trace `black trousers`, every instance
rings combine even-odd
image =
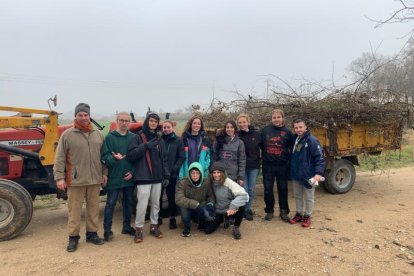
[[[168,213],[170,217],[172,217],[176,216],[177,212],[177,206],[175,201],[175,197],[176,185],[177,179],[175,178],[170,178],[169,181],[169,185],[165,188],[168,201]],[[160,209],[162,209],[162,201],[164,190],[164,189],[161,190],[160,205]]]
[[[262,170],[264,189],[264,195],[265,207],[264,211],[267,213],[273,213],[274,211],[275,200],[274,195],[274,186],[275,178],[277,183],[278,197],[278,201],[280,210],[285,210],[289,213],[288,198],[288,178],[289,168],[287,165],[279,166],[272,166],[267,164],[263,164]]]
[[[215,219],[213,222],[209,222],[205,228],[205,232],[206,234],[210,234],[217,230],[224,221],[226,219],[234,218],[234,226],[240,226],[243,219],[244,218],[245,208],[243,205],[241,208],[240,206],[238,210],[234,215],[228,216],[226,215],[228,214],[216,214]]]

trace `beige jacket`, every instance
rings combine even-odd
[[[67,186],[81,186],[101,184],[102,183],[103,175],[107,175],[107,169],[101,162],[101,148],[104,141],[104,137],[101,132],[97,130],[93,130],[89,133],[85,133],[76,128],[70,128],[61,135],[57,149],[53,171],[55,181],[62,179],[65,179]]]

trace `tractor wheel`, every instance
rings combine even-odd
[[[329,173],[327,178],[324,183],[325,189],[329,192],[334,194],[338,194],[347,193],[353,186],[355,181],[356,175],[355,169],[353,164],[349,160],[343,159],[335,161],[334,165],[332,169]]]
[[[4,179],[0,179],[0,241],[5,241],[13,238],[20,234],[27,226],[30,222],[33,212],[32,198],[25,188],[16,182]]]

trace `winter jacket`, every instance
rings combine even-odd
[[[134,134],[128,131],[125,135],[121,135],[120,133],[115,130],[107,134],[103,146],[101,156],[102,163],[104,163],[108,169],[108,181],[105,189],[119,189],[130,186],[133,186],[133,178],[127,181],[123,179],[127,173],[133,174],[133,167],[131,162],[126,158],[119,160],[113,157],[112,153],[120,153],[125,156],[126,156],[128,149],[129,142],[134,138]]]
[[[179,172],[179,179],[187,177],[189,164],[189,139],[195,139],[197,142],[197,146],[196,161],[202,165],[203,169],[204,175],[208,175],[208,170],[211,162],[210,157],[210,151],[211,145],[209,140],[205,132],[201,131],[198,136],[194,136],[189,132],[184,133],[182,139],[185,158]]]
[[[215,209],[216,213],[221,214],[226,213],[229,209],[233,210],[237,210],[248,202],[249,196],[245,189],[229,178],[226,179],[223,185],[219,183],[215,182],[210,178],[213,183],[212,185],[215,199]]]
[[[220,161],[224,166],[227,173],[228,177],[234,181],[240,180],[244,180],[246,164],[246,155],[244,142],[236,136],[232,137],[226,136],[219,136],[216,142],[213,147],[213,154],[212,154],[214,161]]]
[[[58,145],[53,169],[54,173],[54,179],[57,180],[65,179],[67,186],[83,186],[101,184],[103,179],[103,175],[107,175],[107,170],[101,162],[101,149],[104,141],[104,137],[100,131],[96,130],[85,133],[74,127],[64,131],[60,138]]]
[[[246,170],[251,169],[258,169],[260,166],[260,153],[261,139],[260,132],[256,131],[253,126],[249,126],[249,130],[247,132],[242,130],[238,131],[239,138],[244,142],[245,149],[246,155]]]
[[[179,181],[176,188],[175,199],[177,205],[181,207],[186,208],[196,209],[199,204],[214,204],[214,197],[212,191],[210,182],[204,179],[203,167],[199,163],[195,162],[190,165],[187,175],[187,177]],[[201,173],[201,178],[199,186],[194,185],[190,177],[189,173],[192,168],[197,168]]]
[[[170,174],[170,177],[176,179],[178,176],[179,171],[183,162],[185,158],[185,155],[183,149],[183,144],[181,138],[179,137],[173,132],[173,133],[167,135],[163,134],[162,137],[165,143],[166,148],[166,152],[168,156],[168,166]]]
[[[291,170],[291,175],[292,179],[301,182],[304,186],[308,188],[312,188],[312,186],[306,181],[315,176],[314,174],[323,175],[325,167],[325,161],[323,151],[321,147],[319,142],[315,136],[311,135],[310,131],[306,131],[302,137],[294,136],[294,141],[298,141],[294,145],[292,149]]]
[[[293,136],[291,131],[285,126],[279,127],[274,126],[272,123],[262,129],[261,133],[261,137],[262,157],[263,165],[276,166],[284,166],[289,164],[290,158],[290,152],[292,148],[293,142]]]
[[[133,164],[134,172],[133,172],[135,184],[140,185],[161,183],[163,179],[169,179],[170,174],[168,167],[168,157],[166,153],[165,143],[158,133],[149,131],[148,122],[149,118],[148,116],[144,122],[143,129],[136,134],[129,144],[127,157]],[[157,142],[156,146],[149,148],[147,144],[149,142]]]

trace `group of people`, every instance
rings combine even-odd
[[[248,114],[240,114],[235,121],[227,121],[222,130],[218,131],[214,144],[209,140],[202,118],[196,115],[188,121],[180,138],[174,131],[174,122],[167,120],[162,123],[162,133],[158,133],[160,118],[156,113],[148,113],[141,130],[135,134],[129,131],[131,119],[127,112],[117,113],[117,128],[105,137],[91,126],[90,105],[81,102],[75,109],[74,126],[63,133],[58,144],[54,170],[57,189],[68,190],[68,217],[69,239],[67,251],[72,253],[78,247],[82,204],[86,201],[86,241],[98,245],[113,239],[112,218],[118,198],[122,192],[123,221],[121,234],[132,235],[136,244],[144,240],[144,227],[148,204],[150,208],[150,229],[149,234],[159,239],[163,237],[160,227],[162,220],[159,214],[164,189],[168,199],[169,229],[177,229],[176,212],[180,214],[183,228],[182,237],[190,237],[192,222],[198,223],[198,230],[211,234],[223,224],[224,228],[231,227],[234,239],[241,239],[240,225],[243,219],[253,220],[252,204],[257,177],[262,166],[266,220],[273,220],[275,200],[273,191],[276,178],[279,207],[279,218],[292,224],[301,223],[303,227],[310,227],[314,201],[315,183],[321,181],[325,165],[323,152],[317,139],[307,130],[305,121],[298,119],[293,124],[295,135],[285,125],[284,111],[277,109],[271,113],[271,123],[258,132],[251,124]],[[102,186],[107,193],[103,225],[104,235],[103,239],[98,236],[99,195]],[[289,218],[288,191],[288,178],[292,179],[296,210],[294,217]],[[137,201],[134,227],[131,226],[134,190],[136,186]]]

